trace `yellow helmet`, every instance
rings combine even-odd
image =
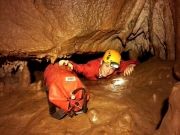
[[[106,63],[109,63],[112,67],[117,68],[119,68],[120,63],[121,59],[121,56],[119,52],[115,50],[107,50],[104,55],[103,57],[103,61]]]

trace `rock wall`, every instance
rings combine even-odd
[[[176,15],[175,19],[176,21],[176,59],[174,67],[175,74],[176,78],[180,80],[180,0],[175,0],[175,3],[176,7],[175,5]]]
[[[164,59],[169,59],[174,60],[175,56],[174,36],[173,7],[173,2],[169,0],[127,0],[129,1],[121,0],[60,0],[14,0],[0,0],[0,55],[6,55],[29,56],[34,56],[39,58],[46,57],[50,58],[52,61],[61,55],[68,55],[73,53],[94,52],[104,51],[109,48],[113,48],[122,51],[129,51],[132,58],[136,58],[146,52],[150,52],[154,55],[156,55]]]
[[[179,103],[180,95],[180,83],[176,83],[173,88],[169,98],[169,105],[168,110],[164,118],[163,119],[162,123],[159,129],[156,134],[157,135],[179,135],[180,133],[180,107]]]

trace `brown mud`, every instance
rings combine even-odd
[[[88,104],[88,110],[87,114],[80,114],[72,118],[66,116],[64,119],[60,120],[53,119],[48,113],[48,108],[46,95],[41,81],[29,85],[31,86],[22,88],[16,77],[12,78],[12,77],[1,78],[0,83],[0,108],[1,106],[0,115],[0,131],[1,135],[74,135],[152,135],[158,127],[167,109],[168,104],[167,102],[173,86],[177,82],[173,79],[172,70],[173,62],[162,61],[158,59],[154,58],[137,66],[131,76],[127,77],[123,77],[120,75],[113,76],[112,78],[104,79],[96,81],[91,81],[81,78],[90,93],[90,100]],[[125,81],[122,86],[114,86],[113,83],[115,78],[123,78]]]

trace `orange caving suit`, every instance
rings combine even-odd
[[[78,73],[84,75],[87,79],[92,80],[97,80],[99,77],[99,70],[102,60],[102,58],[97,58],[99,59],[92,60],[85,64],[77,64],[73,62],[71,62],[73,65],[73,70]],[[134,60],[129,60],[127,61],[121,61],[120,66],[115,72],[116,73],[123,73],[125,69],[126,69],[128,65],[133,64],[138,64],[138,61]]]

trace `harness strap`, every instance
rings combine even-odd
[[[82,110],[85,114],[86,113],[88,109],[87,108],[87,92],[85,88],[78,88],[71,93],[74,95],[78,92],[82,90],[82,95],[83,101]],[[79,103],[78,102],[74,102],[76,103],[72,106],[70,103],[71,100],[74,100],[72,99],[68,99],[69,101],[69,112],[74,111],[74,107],[78,107]]]

